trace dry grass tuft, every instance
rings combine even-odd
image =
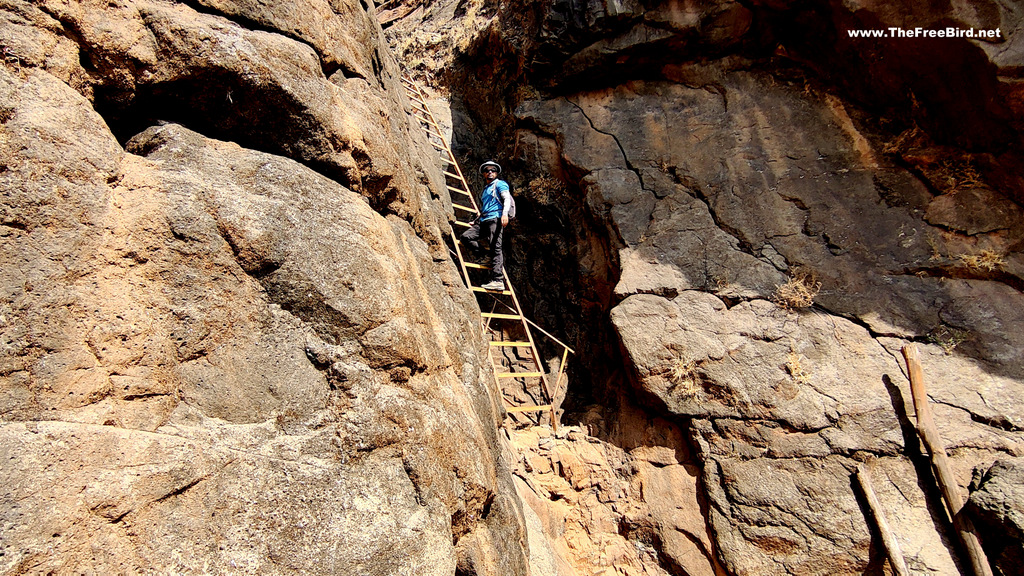
[[[980,174],[972,162],[966,159],[947,159],[942,161],[937,170],[937,183],[945,187],[946,191],[953,192],[959,190],[977,187],[982,184],[982,179]]]
[[[787,357],[787,361],[785,365],[786,370],[797,384],[804,385],[808,384],[810,381],[810,374],[806,371],[802,365],[801,356],[791,350]]]
[[[930,249],[930,260],[934,261],[938,260],[942,260],[945,256],[940,248],[938,239],[930,233],[926,236],[926,241]]]
[[[914,126],[904,131],[893,140],[886,143],[883,147],[883,153],[888,154],[899,154],[905,149],[909,148],[914,143],[920,140],[924,134],[915,124]]]
[[[978,271],[991,272],[997,270],[1002,269],[1006,262],[1003,256],[991,250],[983,250],[978,254],[974,255],[962,254],[958,255],[957,259],[967,268]]]
[[[938,345],[942,348],[947,355],[951,354],[959,345],[970,339],[970,333],[964,330],[953,328],[943,325],[938,328],[929,334],[927,340]]]
[[[696,395],[701,389],[700,383],[697,371],[698,365],[696,361],[685,361],[681,358],[676,358],[667,369],[668,379],[674,384],[674,390],[686,397],[691,397]]]
[[[530,190],[530,196],[538,202],[542,204],[550,204],[554,202],[557,197],[564,195],[566,188],[565,184],[560,180],[554,177],[548,175],[544,175],[530,181],[528,186]]]
[[[517,105],[528,100],[540,100],[542,97],[539,91],[535,87],[528,85],[520,85],[515,90],[513,96],[513,100]]]
[[[713,277],[714,288],[714,292],[717,293],[725,292],[729,290],[733,287],[729,279],[727,273],[723,275],[717,275]]]
[[[793,271],[793,275],[787,283],[778,286],[771,300],[784,309],[791,310],[807,308],[813,305],[815,296],[819,293],[821,286],[815,274],[810,271]]]

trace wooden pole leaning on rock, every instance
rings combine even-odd
[[[959,486],[950,469],[944,445],[935,425],[930,410],[918,349],[913,345],[905,345],[902,349],[902,354],[906,360],[917,421],[917,431],[930,457],[938,485],[957,533],[968,555],[973,574],[977,576],[993,576],[991,568],[973,525],[969,518],[961,512],[965,502]]]
[[[879,502],[873,490],[867,469],[862,464],[858,464],[856,472],[856,478],[861,489],[865,496],[872,516],[883,541],[891,567],[895,576],[911,576],[902,555],[897,541],[884,516]]]

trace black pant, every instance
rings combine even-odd
[[[483,252],[479,242],[481,235],[485,237],[490,248],[490,254],[492,258],[492,280],[504,281],[502,270],[504,258],[503,253],[503,228],[500,217],[482,222],[478,220],[474,222],[472,226],[461,235],[461,239],[469,246],[476,255],[480,256]]]

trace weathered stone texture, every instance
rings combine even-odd
[[[576,95],[570,99],[524,103],[516,114],[560,143],[560,159],[587,174],[579,183],[591,207],[623,245],[619,295],[635,283],[636,291],[662,293],[683,288],[706,289],[728,297],[770,297],[792,267],[812,270],[823,285],[818,301],[829,309],[857,315],[879,333],[921,337],[936,331],[943,322],[976,333],[971,345],[983,357],[1007,365],[1018,364],[1021,345],[1002,324],[990,324],[984,317],[1017,318],[1019,293],[977,279],[951,282],[910,273],[935,267],[933,250],[971,252],[973,243],[952,239],[923,222],[913,207],[884,201],[876,183],[880,171],[897,195],[913,199],[923,190],[900,170],[882,165],[881,153],[852,124],[842,104],[832,98],[821,104],[795,90],[749,73],[719,75],[714,91],[664,83],[633,83],[610,90]],[[996,252],[1005,253],[1024,231],[1012,205],[1003,211],[1009,231],[989,239]],[[987,310],[975,309],[978,293],[995,293],[984,300]],[[663,264],[671,270],[654,274],[650,264]],[[657,276],[669,285],[650,285]]]
[[[516,109],[519,157],[537,171],[562,175],[584,195],[583,204],[616,245],[619,277],[611,318],[644,396],[686,422],[700,453],[713,533],[727,571],[736,574],[857,574],[881,563],[849,477],[858,460],[886,470],[879,489],[914,569],[955,574],[954,550],[933,518],[936,505],[918,485],[932,480],[903,458],[920,452],[908,425],[909,392],[898,355],[902,339],[929,339],[958,353],[950,356],[939,346],[925,347],[929,389],[962,486],[966,487],[973,466],[991,461],[998,452],[1024,456],[1019,411],[1023,343],[1014,329],[1024,302],[1008,264],[1024,232],[1019,207],[981,175],[975,188],[948,190],[950,173],[937,162],[922,178],[894,164],[880,132],[849,101],[749,69],[741,58],[716,63],[673,66],[660,81],[630,81],[550,99],[527,99]],[[821,284],[814,311],[794,312],[777,305],[777,287],[802,274]],[[985,268],[984,251],[997,262]]]
[[[1014,460],[1001,458],[986,470],[982,467],[975,469],[975,479],[971,486],[972,492],[965,508],[973,515],[975,524],[981,527],[989,537],[986,543],[988,553],[993,556],[1007,574],[1012,574],[1015,570],[1019,573],[1024,561],[1024,494],[1021,494],[1024,483],[1024,464],[1018,459]]]
[[[327,82],[314,50],[293,40],[170,3],[28,5],[5,3],[1,27],[24,45],[45,38],[55,52],[36,61],[22,53],[0,68],[0,269],[0,469],[1,570],[7,573],[251,573],[414,574],[526,574],[527,560],[522,516],[496,433],[500,404],[491,387],[473,304],[445,253],[438,229],[448,215],[431,205],[427,183],[441,180],[421,136],[409,130],[395,81],[336,46],[322,49],[368,77]],[[112,131],[126,130],[129,107],[154,104],[144,96],[156,85],[175,85],[162,101],[185,109],[218,88],[220,75],[232,76],[235,114],[210,131],[246,142],[252,134],[278,138],[268,154],[161,121],[121,144]],[[102,92],[118,82],[139,99],[119,109]],[[270,92],[296,104],[291,112],[275,109],[280,100],[251,100]],[[350,157],[359,177],[341,178],[326,165],[346,166]],[[372,16],[359,16],[335,15],[357,29]],[[209,128],[201,113],[185,120],[192,128]],[[311,141],[291,140],[308,128]]]
[[[973,467],[988,469],[997,457],[1019,459],[1024,448],[1019,408],[1024,364],[1021,324],[1024,223],[1020,146],[1024,132],[1020,74],[1023,11],[1014,3],[996,1],[883,3],[850,1],[660,2],[578,2],[552,0],[507,6],[449,70],[441,40],[412,47],[427,76],[442,77],[455,94],[453,117],[462,119],[466,156],[505,154],[524,174],[522,223],[536,233],[522,255],[533,270],[580,270],[581,279],[561,282],[536,274],[538,310],[564,321],[590,358],[577,370],[588,377],[568,404],[616,397],[615,387],[629,375],[643,400],[683,425],[696,448],[714,547],[730,574],[858,574],[885,570],[883,557],[849,477],[858,462],[872,469],[884,509],[914,573],[958,573],[947,523],[928,485],[932,482],[910,424],[910,397],[898,350],[909,341],[920,344],[934,410],[960,485],[967,487]],[[848,30],[945,27],[1001,29],[1006,39],[855,39]],[[422,38],[437,30],[448,1],[424,6],[392,1],[389,15],[424,25],[406,38]],[[815,306],[806,310],[781,298],[777,289],[791,278],[806,278]],[[586,491],[585,466],[565,458],[565,494]],[[613,329],[629,365],[626,375],[615,373],[615,352],[600,338]],[[999,569],[1014,571],[1016,557],[993,555]],[[526,458],[536,474],[553,476],[542,459]],[[593,510],[580,502],[559,513]],[[566,309],[552,312],[553,291]],[[665,542],[672,530],[651,530]]]
[[[244,146],[291,157],[366,195],[378,210],[394,212],[414,222],[423,235],[439,236],[440,219],[428,209],[430,194],[425,182],[442,185],[437,173],[423,168],[420,159],[409,164],[410,141],[419,136],[410,134],[395,61],[380,46],[381,31],[370,14],[357,5],[338,1],[335,11],[325,3],[302,3],[278,9],[228,1],[211,6],[224,14],[200,12],[184,4],[143,0],[127,3],[12,3],[0,24],[11,37],[10,58],[26,66],[39,65],[89,97],[111,122],[115,132],[124,140],[157,120],[173,120],[217,138],[233,140]],[[270,30],[249,30],[229,18]],[[39,46],[55,46],[53,54],[38,52]],[[74,37],[78,43],[63,42],[65,36]]]
[[[691,574],[695,576],[713,576],[716,572],[711,539],[697,495],[698,468],[684,463],[689,455],[681,431],[664,420],[646,417],[640,410],[630,409],[616,422],[614,430],[602,430],[613,442],[598,439],[578,427],[560,428],[556,434],[544,426],[514,432],[512,438],[522,457],[513,472],[523,480],[516,482],[528,518],[531,542],[531,564],[535,574],[564,576],[602,573],[611,570],[631,575]]]

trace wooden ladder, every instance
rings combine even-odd
[[[491,312],[481,312],[481,324],[489,341],[488,356],[497,389],[502,392],[506,411],[510,413],[549,412],[552,429],[557,429],[556,407],[553,402],[554,398],[531,331],[531,325],[563,348],[562,358],[555,384],[556,391],[561,384],[568,355],[574,351],[523,315],[519,299],[504,266],[501,271],[507,289],[501,291],[487,290],[473,283],[469,270],[489,270],[489,267],[466,261],[459,238],[453,226],[449,224],[454,251],[466,285],[477,297],[486,296],[493,300]],[[455,226],[469,228],[480,212],[475,197],[471,192],[463,173],[440,126],[426,103],[426,94],[411,80],[403,75],[402,82],[411,103],[412,111],[432,146],[438,151],[447,188],[456,212]],[[542,397],[545,403],[533,405],[515,403],[505,394],[503,383],[507,380],[518,380],[527,391],[531,380],[539,380]],[[520,348],[529,350],[529,360],[535,369],[519,371],[495,363],[493,351],[501,348]],[[502,339],[503,330],[496,331],[491,329],[491,322],[520,324],[526,338],[519,341]],[[501,312],[495,312],[500,305]]]

